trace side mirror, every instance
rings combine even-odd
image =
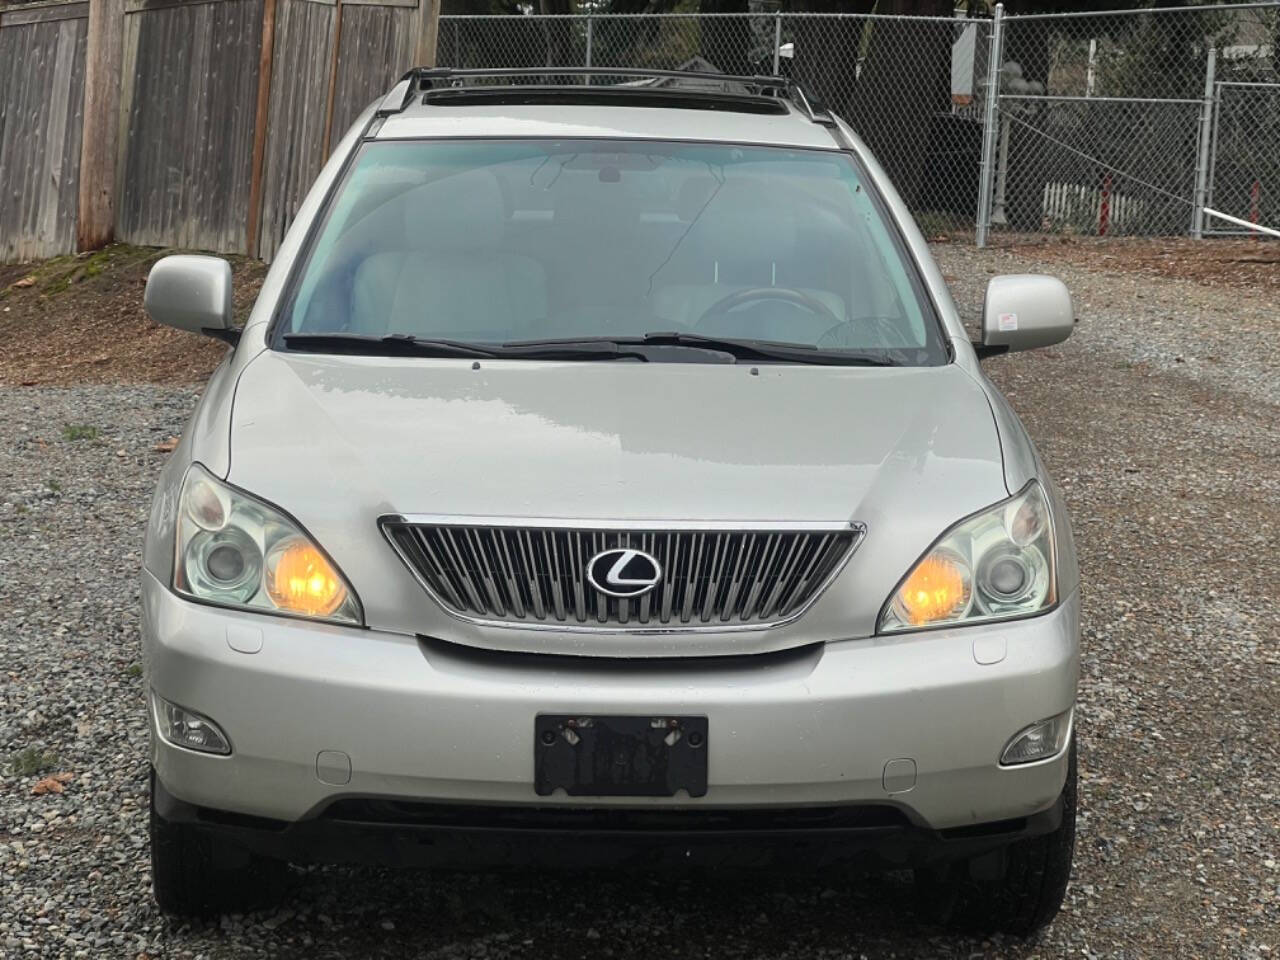
[[[147,280],[144,297],[144,307],[150,317],[158,323],[189,332],[205,334],[233,344],[238,341],[240,331],[232,327],[232,275],[229,263],[221,258],[196,255],[173,255],[161,259],[152,267]]]
[[[1056,278],[1042,275],[1001,275],[993,278],[989,283],[984,301],[982,342],[973,344],[980,358],[1006,352],[1024,350],[1052,345],[1063,341],[1071,334],[1075,323],[1073,306],[1069,292],[1064,284]]]

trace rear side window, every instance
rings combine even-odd
[[[637,141],[441,141],[366,143],[335,196],[282,317],[283,332],[394,334],[490,343],[567,338],[636,336],[673,330],[884,354],[898,364],[935,364],[947,361],[941,332],[888,225],[848,156],[834,152],[713,144]]]

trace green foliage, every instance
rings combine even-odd
[[[97,426],[87,425],[66,424],[63,428],[63,438],[69,441],[92,440],[96,440],[99,434]]]
[[[57,756],[51,752],[32,747],[14,753],[8,758],[7,769],[10,775],[21,777],[29,777],[52,771],[56,766],[58,762]]]

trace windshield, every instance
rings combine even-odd
[[[305,340],[413,338],[456,344],[499,345],[551,340],[608,341],[672,332],[693,337],[793,345],[810,352],[855,353],[902,366],[944,363],[947,355],[936,323],[924,306],[904,256],[850,158],[837,152],[716,144],[637,141],[448,141],[372,142],[362,148],[332,202],[277,329],[291,348]]]

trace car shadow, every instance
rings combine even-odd
[[[312,868],[295,871],[278,905],[242,919],[276,956],[556,958],[799,957],[1022,957],[1034,950],[1034,943],[1012,939],[976,940],[949,932],[930,919],[930,904],[921,903],[908,873],[851,877],[839,874],[791,876],[765,872],[711,871],[676,875],[547,871],[469,874],[371,868]]]

